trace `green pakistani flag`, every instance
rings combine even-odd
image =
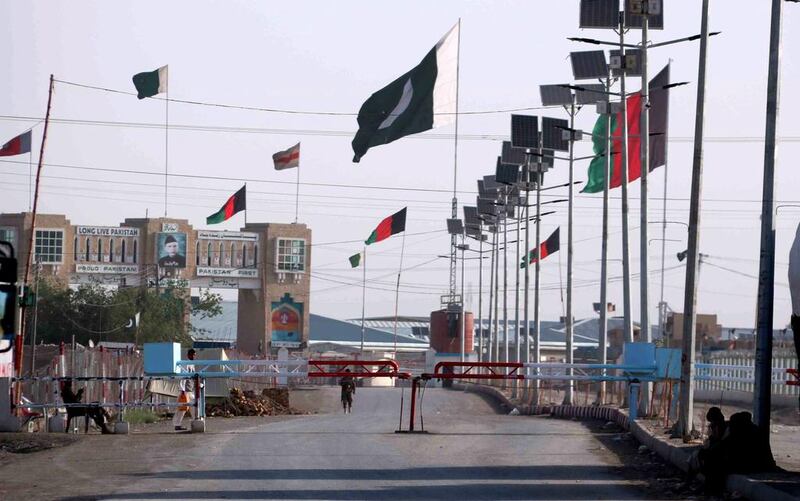
[[[355,268],[359,266],[361,262],[361,253],[359,253],[349,257],[349,261],[351,265],[352,268]]]
[[[451,123],[455,120],[457,97],[457,73],[460,24],[456,24],[428,53],[418,65],[385,87],[374,93],[362,106],[358,115],[359,128],[352,142],[354,153],[353,162],[358,162],[371,147],[390,143],[402,137]]]
[[[133,76],[132,79],[137,91],[137,95],[138,99],[142,99],[153,96],[158,94],[167,92],[168,78],[168,66],[164,66],[156,70],[148,72],[139,73]]]

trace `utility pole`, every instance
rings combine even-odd
[[[484,360],[482,358],[483,354],[483,345],[482,300],[482,286],[483,254],[483,239],[484,237],[482,224],[479,224],[479,233],[478,237],[479,243],[479,255],[481,258],[479,261],[479,273],[478,296],[478,353],[477,360],[480,362]]]
[[[568,234],[567,257],[567,289],[566,294],[567,298],[566,313],[566,362],[571,365],[574,361],[573,344],[574,339],[573,324],[573,213],[574,188],[573,179],[575,129],[574,121],[576,113],[576,97],[573,91],[569,111],[570,118],[569,129],[569,163],[568,212]],[[570,379],[567,384],[563,405],[572,405],[574,381]],[[574,375],[571,366],[567,371],[569,376]]]
[[[528,254],[530,247],[530,234],[529,229],[531,221],[529,217],[530,199],[530,187],[531,173],[530,150],[526,150],[526,161],[524,169],[525,207],[525,235],[524,260],[525,264],[524,273],[524,353],[524,362],[527,364],[531,362],[530,336],[529,319],[529,296],[530,276],[529,269]],[[524,390],[526,401],[528,394],[528,382],[524,380],[525,392]],[[526,368],[526,374],[530,370]]]
[[[603,204],[601,258],[601,277],[599,341],[598,345],[601,364],[607,364],[607,309],[608,261],[608,232],[609,210],[609,188],[610,178],[609,174],[612,160],[611,150],[613,145],[611,123],[611,106],[610,93],[612,78],[609,70],[605,83],[606,110],[607,114],[605,132],[606,141],[605,158],[605,165],[603,179]],[[606,384],[601,380],[599,388],[598,403],[603,406],[605,400]],[[607,375],[604,368],[601,375]]]
[[[539,131],[538,144],[538,162],[536,172],[536,228],[535,233],[536,257],[534,279],[534,338],[533,357],[537,365],[541,360],[540,333],[540,262],[539,249],[541,234],[541,187],[543,180],[542,131]],[[537,378],[533,385],[533,404],[539,405],[539,390],[540,384]],[[526,255],[526,268],[530,265]],[[538,375],[540,371],[537,367],[534,374]]]
[[[703,0],[702,5],[701,33],[699,59],[694,145],[688,242],[684,305],[683,342],[683,351],[681,361],[680,414],[678,424],[678,432],[685,441],[689,440],[693,425],[694,368],[695,358],[696,316],[697,287],[699,260],[699,235],[702,185],[705,91],[708,31],[709,0]]]
[[[628,343],[633,342],[632,312],[631,312],[629,232],[628,217],[629,213],[628,198],[628,118],[626,90],[626,62],[624,36],[625,32],[625,14],[622,10],[619,14],[619,51],[621,60],[620,79],[621,111],[622,118],[621,145],[621,172],[622,206],[621,210],[622,218],[622,251],[623,273],[623,329],[624,341]]]
[[[760,257],[758,291],[758,303],[754,398],[754,421],[765,439],[769,441],[772,367],[771,363],[773,322],[775,247],[775,222],[774,179],[777,145],[776,141],[779,104],[782,0],[772,0],[771,17],[767,96],[764,164],[761,225]]]

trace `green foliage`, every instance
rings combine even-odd
[[[132,409],[125,412],[125,421],[131,424],[148,424],[156,422],[158,420],[158,416],[153,412],[149,410],[145,409]]]
[[[97,284],[85,284],[73,289],[49,278],[41,278],[38,284],[37,343],[51,343],[70,342],[74,334],[77,342],[86,345],[90,339],[96,343],[100,341],[134,342],[140,345],[146,342],[179,342],[183,344],[191,344],[191,333],[201,330],[190,326],[190,315],[196,312],[203,318],[214,317],[222,312],[220,296],[207,290],[202,292],[198,300],[191,300],[187,289],[166,287],[159,290],[148,288],[113,288]],[[27,308],[28,326],[32,328],[34,308]],[[134,319],[137,311],[140,315],[138,326],[134,326]]]

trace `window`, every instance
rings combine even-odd
[[[196,266],[200,266],[200,243],[198,240],[196,243],[195,255],[196,254],[195,258],[195,262]]]
[[[6,227],[4,228],[0,228],[0,241],[5,241],[10,242],[15,249],[15,252],[18,252],[16,238],[16,228]]]
[[[209,242],[207,245],[207,253],[206,258],[207,266],[211,266],[212,262],[211,263],[212,257],[212,244]]]
[[[97,261],[102,263],[103,259],[103,242],[102,238],[98,238],[97,241]]]
[[[277,238],[276,266],[276,271],[281,272],[305,272],[305,240],[301,239],[291,239]]]
[[[121,258],[120,262],[125,263],[126,261],[126,240],[123,239],[121,242]]]
[[[63,230],[37,230],[35,232],[35,254],[39,262],[44,263],[52,263],[59,264],[63,262]]]
[[[77,236],[74,237],[73,246],[73,255],[75,260],[78,261],[79,259],[79,251],[78,253],[79,247],[79,240]]]
[[[137,261],[138,241],[134,239],[133,244],[132,263],[136,264],[138,262]]]
[[[85,241],[85,252],[84,261],[90,261],[90,240],[88,236]]]
[[[109,257],[108,262],[114,262],[114,243],[115,243],[113,238],[109,238]]]

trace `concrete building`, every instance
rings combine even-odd
[[[237,343],[239,349],[255,355],[273,353],[282,347],[294,351],[306,351],[308,346],[310,295],[311,230],[303,224],[248,223],[239,232],[195,229],[186,220],[171,218],[128,218],[118,226],[93,226],[75,225],[62,214],[37,214],[36,229],[32,228],[32,213],[0,214],[0,239],[13,243],[20,263],[19,274],[22,282],[32,231],[34,245],[32,263],[38,263],[40,274],[55,277],[66,285],[93,283],[119,287],[169,287],[187,290],[192,288],[239,289]]]

